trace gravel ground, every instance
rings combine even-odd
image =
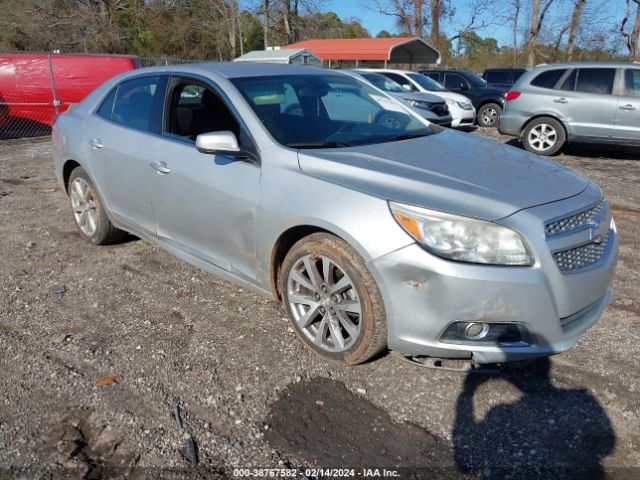
[[[640,301],[640,150],[574,146],[553,159],[588,176],[602,186],[611,202],[621,237],[620,260],[614,284],[616,300],[572,351],[518,370],[488,377],[420,368],[386,355],[362,366],[348,368],[327,364],[301,346],[278,304],[199,271],[150,244],[133,238],[117,246],[95,247],[82,241],[74,228],[66,197],[54,180],[48,139],[0,141],[0,370],[4,371],[0,399],[0,478],[101,478],[127,475],[131,478],[232,478],[234,468],[356,467],[355,476],[364,474],[360,467],[398,469],[403,478],[638,478],[640,474]],[[513,142],[491,130],[480,129],[473,133]]]

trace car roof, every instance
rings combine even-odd
[[[210,62],[208,63],[180,64],[157,67],[149,67],[136,70],[137,73],[173,73],[178,72],[202,74],[214,73],[230,79],[232,78],[262,76],[291,75],[300,75],[336,73],[340,74],[338,70],[331,70],[305,65],[272,64],[268,63],[248,62]]]
[[[395,69],[373,68],[361,68],[360,71],[364,72],[383,73],[387,72],[391,73],[404,74],[410,74],[408,73],[414,74],[419,73],[409,70]]]
[[[488,68],[483,71],[485,72],[506,71],[526,71],[527,69],[523,67],[501,67],[497,68]]]
[[[614,67],[635,66],[640,67],[640,62],[609,61],[589,61],[587,62],[566,62],[562,63],[540,64],[535,66],[536,69],[541,68],[568,68],[591,67],[600,67],[604,68],[609,67]]]

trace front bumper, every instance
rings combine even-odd
[[[521,360],[560,353],[574,346],[583,332],[596,322],[612,299],[610,286],[616,263],[618,244],[616,230],[610,230],[611,244],[597,264],[583,272],[562,274],[550,255],[537,255],[536,263],[530,267],[504,267],[467,264],[445,260],[430,254],[415,243],[371,261],[369,267],[376,277],[384,298],[388,324],[388,343],[390,348],[408,355],[422,355],[445,358],[471,358],[480,363],[490,363]],[[515,323],[526,328],[528,334],[527,343],[486,345],[471,341],[453,343],[441,341],[441,336],[448,326],[456,322]],[[520,220],[529,223],[528,214],[519,212]],[[544,238],[541,245],[533,245],[534,251],[539,252],[545,244]]]
[[[469,110],[465,110],[459,107],[455,106],[449,106],[452,117],[452,127],[454,128],[470,126],[474,125],[476,114],[476,109]]]

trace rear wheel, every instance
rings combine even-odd
[[[363,259],[344,241],[330,234],[319,233],[308,236],[296,243],[287,254],[282,266],[281,285],[283,302],[295,331],[309,349],[326,359],[352,365],[364,362],[385,348],[387,337],[383,300],[378,288]]]
[[[118,229],[112,225],[105,212],[96,190],[91,180],[82,167],[77,167],[71,172],[68,185],[68,193],[75,222],[80,234],[85,240],[98,245],[115,243],[123,239],[127,232]]]
[[[477,120],[479,125],[483,127],[495,127],[496,123],[500,116],[502,112],[502,108],[498,104],[494,103],[488,103],[482,106],[481,106],[477,113]]]
[[[534,120],[524,129],[522,136],[522,143],[526,150],[541,155],[555,155],[562,147],[566,141],[566,137],[564,129],[560,122],[550,117],[542,117]]]

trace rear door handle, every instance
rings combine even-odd
[[[629,104],[618,107],[622,110],[626,110],[630,111],[638,109],[634,106],[635,105]]]
[[[165,162],[152,162],[153,163],[150,163],[151,168],[152,168],[161,174],[166,174],[170,173],[170,170]]]
[[[563,98],[559,98],[552,100],[556,103],[559,103],[564,104],[568,103],[568,100],[566,98],[562,97]]]
[[[89,145],[94,149],[100,149],[104,147],[104,146],[99,138],[95,138],[95,139],[90,140]]]

